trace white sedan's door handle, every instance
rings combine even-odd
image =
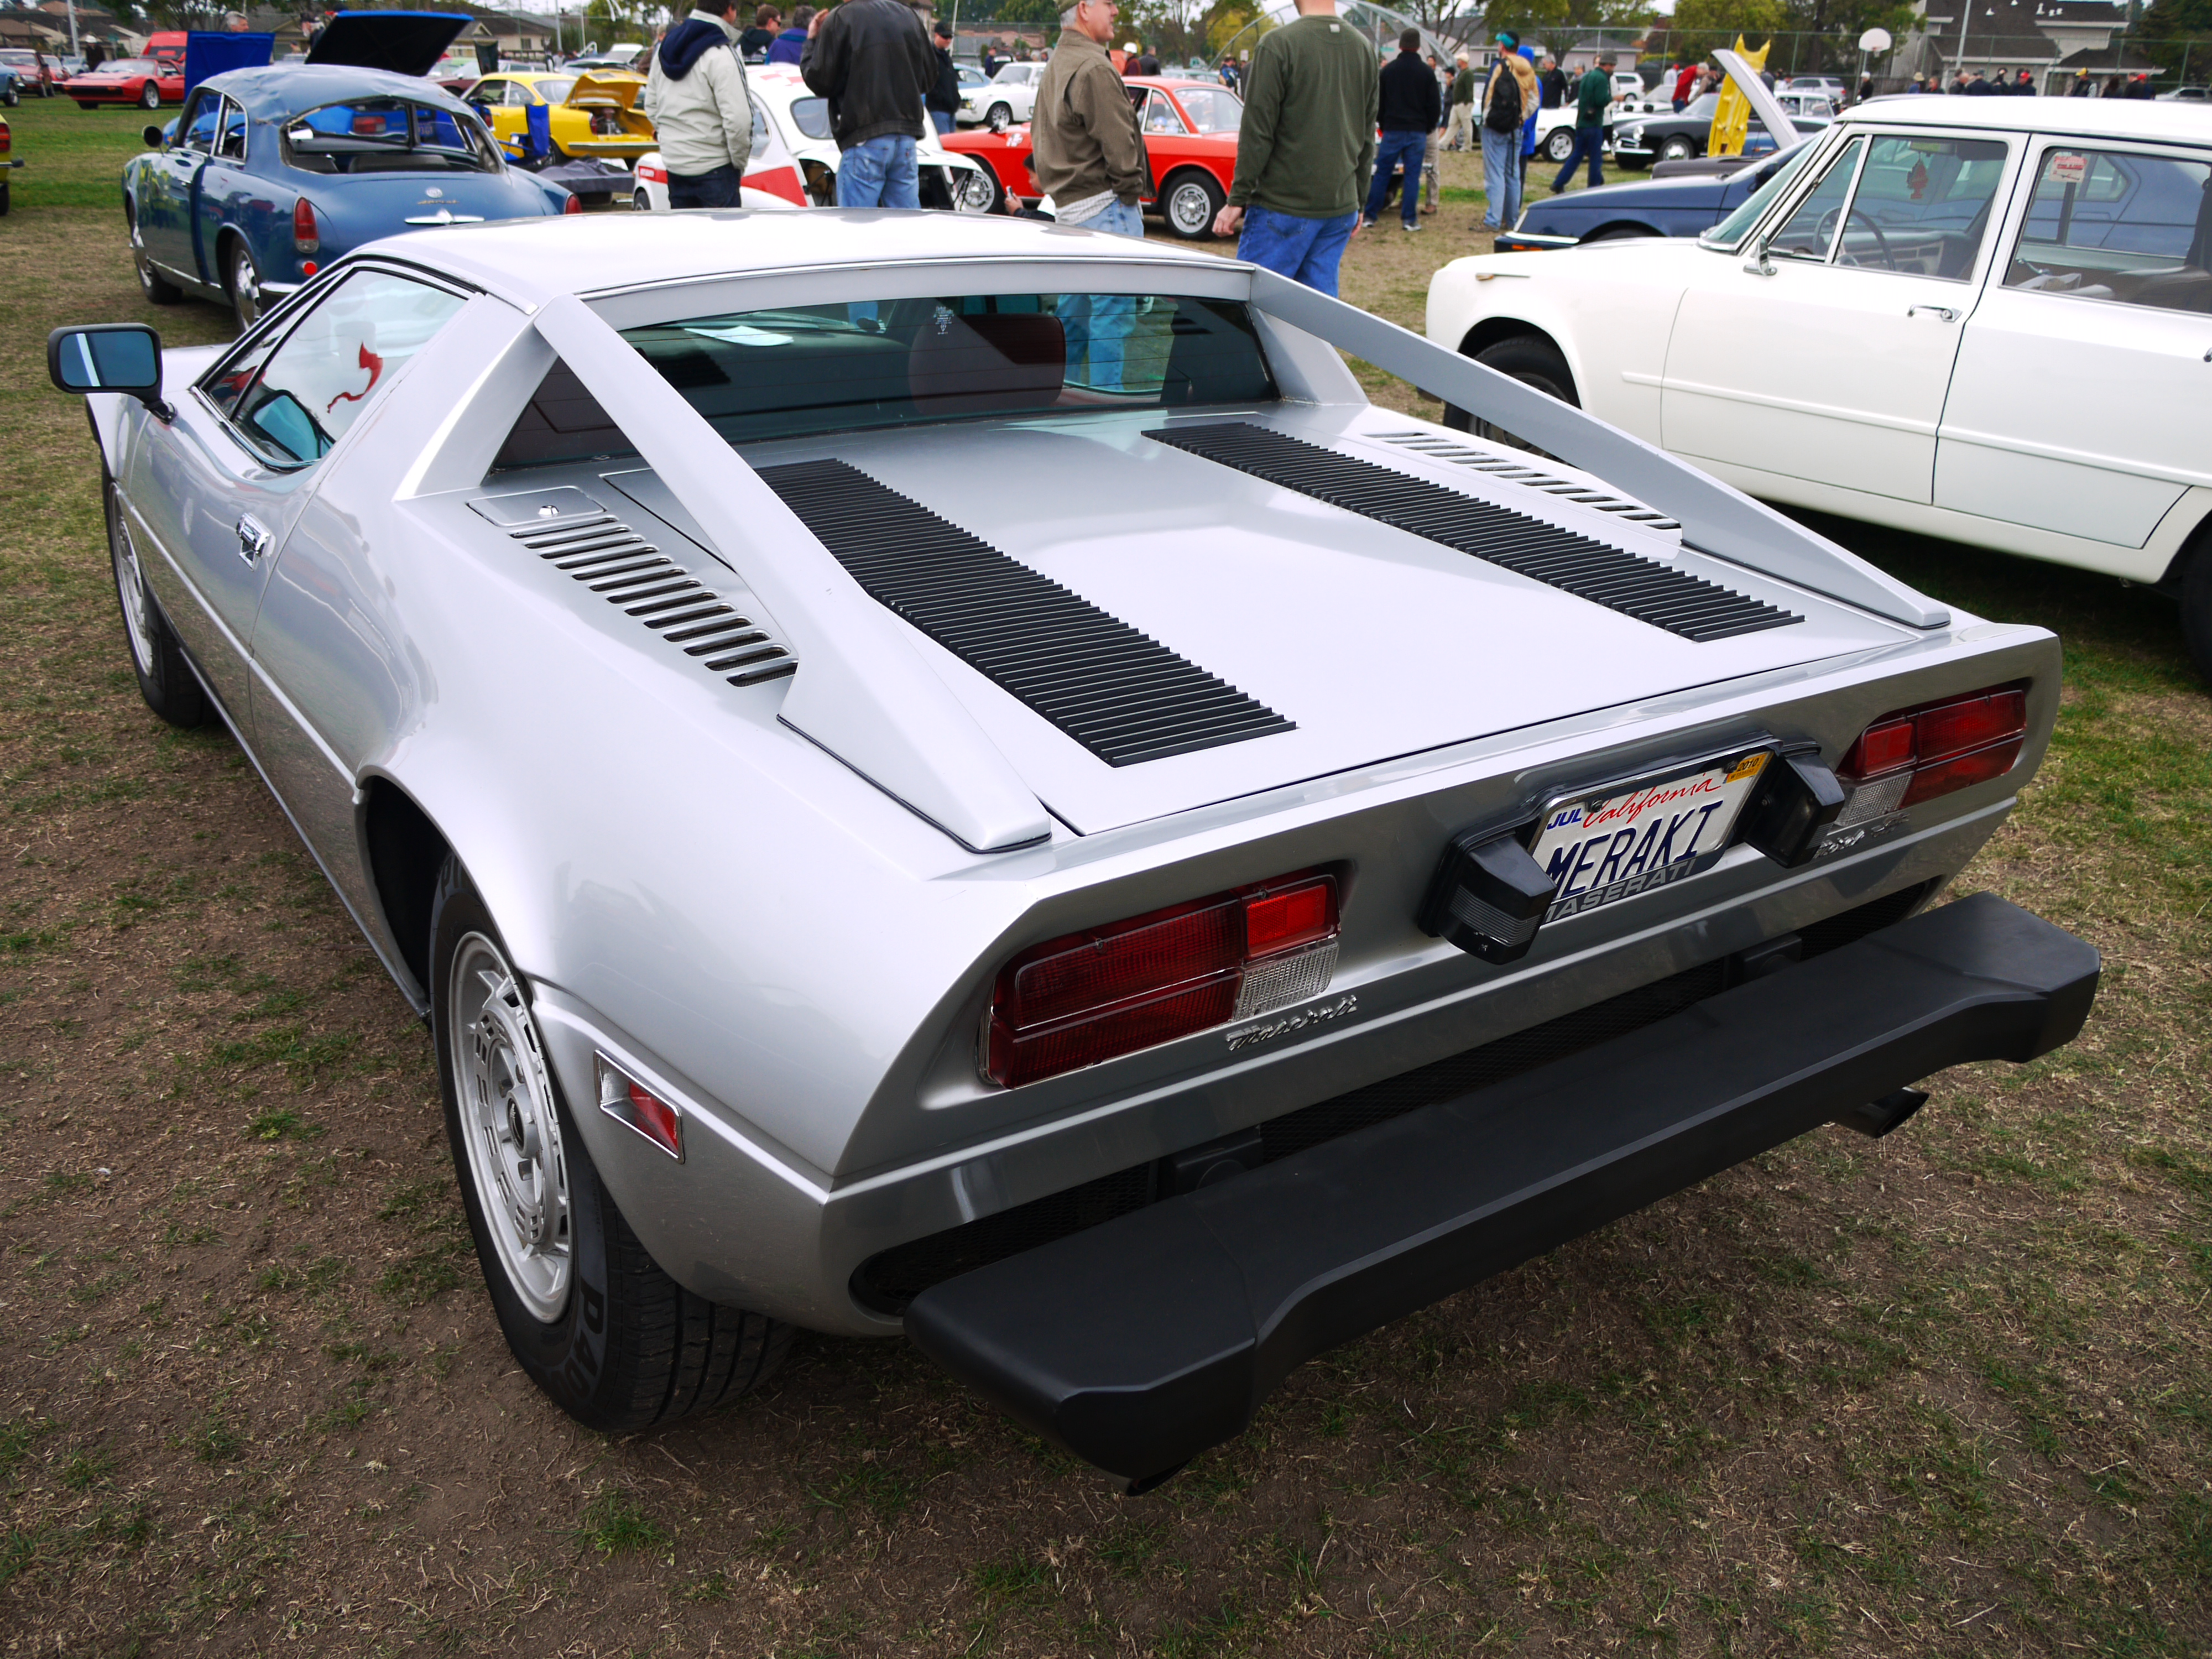
[[[1930,305],[1915,305],[1908,307],[1906,316],[1912,317],[1924,313],[1933,314],[1947,323],[1956,321],[1960,313],[1953,307]]]
[[[250,514],[240,516],[235,526],[240,557],[251,566],[269,551],[272,539],[270,532]]]

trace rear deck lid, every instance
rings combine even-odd
[[[921,648],[1040,799],[1079,833],[1090,833],[1639,700],[1900,642],[1911,630],[1680,546],[1677,527],[1592,479],[1382,410],[1276,404],[1257,414],[1043,418],[984,429],[954,425],[744,447],[745,457],[867,591],[913,626]],[[690,534],[682,510],[650,472],[615,471],[607,482]]]

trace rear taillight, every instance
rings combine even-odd
[[[2026,685],[2016,684],[1885,716],[1863,732],[1837,771],[1849,794],[1834,823],[1848,828],[2006,774],[2016,762],[2025,738]]]
[[[572,215],[581,214],[584,210],[581,198],[572,193],[568,197],[562,210],[564,215]]]
[[[981,1070],[989,1079],[1010,1088],[1079,1068],[1317,995],[1329,986],[1336,962],[1339,925],[1336,881],[1332,875],[1302,872],[1048,941],[1016,957],[1000,973],[984,1034]]]
[[[293,214],[293,230],[295,251],[302,254],[311,254],[319,251],[319,242],[318,222],[311,204],[305,197],[296,200]]]

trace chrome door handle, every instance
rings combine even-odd
[[[1908,307],[1906,314],[1909,318],[1925,313],[1931,313],[1947,323],[1957,321],[1959,312],[1952,307],[1930,305],[1915,305]]]
[[[270,550],[272,539],[270,532],[250,515],[241,515],[235,526],[240,557],[250,565],[254,563]]]

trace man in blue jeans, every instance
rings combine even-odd
[[[1613,97],[1612,74],[1617,59],[1609,53],[1601,56],[1595,66],[1586,72],[1577,85],[1575,147],[1553,187],[1554,195],[1566,191],[1579,162],[1588,155],[1588,185],[1594,188],[1603,185],[1601,163],[1604,138],[1604,113]]]
[[[1229,199],[1213,222],[1217,236],[1240,234],[1237,257],[1334,297],[1342,252],[1357,230],[1374,162],[1379,91],[1376,56],[1355,27],[1336,18],[1336,0],[1295,0],[1298,19],[1261,37],[1252,54],[1238,137],[1237,167]],[[1418,164],[1411,184],[1418,194]]]
[[[848,0],[816,17],[801,59],[801,74],[809,89],[826,99],[833,137],[840,148],[836,198],[840,207],[920,208],[915,144],[922,135],[925,100],[938,76],[938,56],[915,10],[902,0]]]
[[[1381,137],[1364,211],[1364,227],[1374,227],[1383,208],[1394,170],[1403,167],[1405,181],[1401,198],[1401,221],[1406,232],[1417,232],[1421,228],[1417,217],[1420,179],[1429,136],[1441,122],[1441,93],[1434,72],[1419,58],[1420,34],[1409,27],[1399,35],[1399,52],[1379,73],[1379,102]]]

